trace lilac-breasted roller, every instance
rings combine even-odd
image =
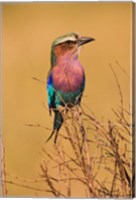
[[[80,46],[85,44],[94,40],[94,38],[88,37],[80,37],[79,34],[75,33],[71,33],[57,38],[52,44],[51,51],[51,68],[49,72],[47,82],[48,100],[49,112],[54,111],[54,119],[53,130],[47,141],[55,134],[54,144],[55,143],[56,143],[58,132],[63,122],[63,119],[62,114],[59,109],[59,107],[67,105],[69,107],[71,107],[75,105],[80,104],[82,95],[85,87],[85,75],[84,70],[78,59],[79,49]]]

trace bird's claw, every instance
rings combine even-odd
[[[58,106],[58,110],[61,114],[65,109],[65,107],[60,105]]]

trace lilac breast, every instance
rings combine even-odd
[[[75,62],[68,64],[61,66],[63,65],[59,65],[55,67],[54,68],[52,72],[53,72],[53,82],[55,89],[59,90],[63,92],[74,92],[80,89],[82,86],[84,79],[84,71],[80,63],[78,62]]]

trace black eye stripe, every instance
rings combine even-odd
[[[56,46],[55,44],[55,47],[60,45],[64,46],[62,45],[71,45],[69,46],[76,44],[77,42],[78,41],[67,40],[67,41],[60,43],[59,42]]]
[[[69,41],[67,41],[68,44],[72,44],[71,43],[70,39]]]
[[[76,41],[73,41],[69,40],[64,43],[71,44],[76,44]]]

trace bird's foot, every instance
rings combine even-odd
[[[58,110],[61,114],[63,118],[63,120],[68,120],[70,117],[68,114],[69,109],[67,105],[63,106],[58,106],[57,110],[58,108]]]
[[[59,104],[58,108],[57,108],[60,113],[64,112],[65,111],[65,107],[60,105]]]

